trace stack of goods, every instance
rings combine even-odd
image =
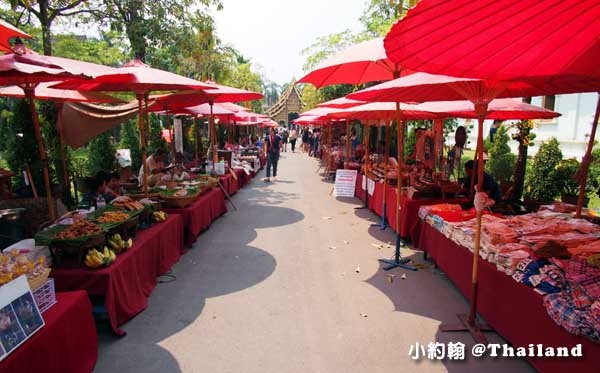
[[[7,254],[0,254],[0,287],[22,275],[26,275],[30,283],[43,283],[47,278],[50,272],[44,256],[41,256],[35,260],[31,260],[24,254],[14,251]]]
[[[512,217],[501,217],[490,215],[483,215],[482,222],[480,257],[496,265],[498,270],[531,287],[538,293],[545,295],[544,303],[551,318],[570,332],[600,341],[600,227],[586,220],[573,218],[568,214],[545,209],[535,213]],[[443,204],[421,207],[419,217],[453,241],[472,250],[474,243],[475,219],[460,221],[460,216],[452,205]]]

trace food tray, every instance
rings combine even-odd
[[[40,286],[32,290],[33,295],[36,303],[41,313],[45,312],[47,310],[56,303],[56,296],[55,291],[54,282],[52,278],[47,278],[45,282]]]
[[[42,273],[37,276],[33,278],[28,278],[28,282],[31,289],[36,289],[43,285],[46,281],[48,278],[51,271],[51,269],[47,267]]]
[[[199,193],[195,193],[195,194],[183,196],[181,197],[169,196],[171,197],[165,196],[161,197],[165,200],[165,204],[169,207],[174,208],[184,208],[191,204],[196,200],[199,195]]]

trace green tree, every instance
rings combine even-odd
[[[493,175],[500,184],[506,184],[511,180],[516,160],[516,155],[512,154],[508,144],[509,138],[506,127],[500,126],[495,134],[493,143],[491,143],[488,153],[489,158],[485,167],[486,171]]]
[[[534,145],[533,141],[536,135],[532,131],[534,126],[532,120],[522,120],[511,126],[511,128],[515,130],[512,135],[512,139],[518,142],[518,153],[513,176],[513,188],[508,200],[520,200],[523,195],[525,181],[527,157],[528,157],[528,148]]]
[[[559,194],[559,190],[555,182],[555,170],[562,159],[562,153],[560,150],[558,141],[552,137],[549,141],[542,143],[536,155],[535,155],[531,169],[526,181],[526,187],[525,198],[538,201],[545,202],[552,201]]]
[[[131,119],[125,123],[121,124],[121,138],[120,149],[130,149],[131,154],[132,166],[132,170],[138,170],[141,166],[141,153],[139,135],[137,124],[135,119]]]
[[[163,126],[162,128],[161,122],[158,116],[154,114],[150,114],[150,130],[149,139],[148,154],[153,154],[156,150],[161,149],[167,151],[168,147],[167,143],[162,135]]]
[[[94,174],[99,171],[102,170],[110,172],[115,169],[115,148],[111,141],[111,137],[109,132],[105,132],[90,141],[90,142],[87,146],[89,153],[89,170],[90,174]]]

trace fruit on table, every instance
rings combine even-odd
[[[163,222],[167,220],[168,216],[164,211],[155,211],[152,216],[155,221],[159,222]]]
[[[91,268],[97,268],[101,266],[108,266],[116,260],[116,256],[115,252],[109,249],[105,246],[103,251],[101,252],[95,249],[90,250],[86,256],[84,263],[87,266]]]
[[[127,240],[123,240],[121,236],[117,233],[109,238],[108,244],[109,246],[114,252],[119,253],[123,252],[132,247],[133,243],[133,241],[131,238]]]

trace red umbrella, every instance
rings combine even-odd
[[[38,115],[35,107],[36,89],[39,83],[44,82],[61,80],[69,78],[74,78],[83,79],[87,77],[92,77],[96,72],[101,71],[105,73],[109,73],[114,71],[114,69],[93,64],[84,64],[89,67],[94,66],[93,71],[88,72],[84,69],[77,68],[77,61],[65,59],[56,59],[54,60],[50,57],[46,57],[46,61],[52,61],[52,64],[44,64],[40,65],[32,64],[31,60],[37,58],[38,55],[24,52],[22,48],[15,46],[14,50],[26,53],[23,55],[13,53],[0,56],[0,84],[5,85],[18,85],[22,90],[29,103],[41,160],[43,165],[44,180],[50,217],[54,221],[55,215],[51,190],[49,173],[45,148],[40,128]],[[115,75],[116,79],[122,76]],[[63,69],[61,63],[65,65]]]
[[[279,124],[273,120],[271,119],[268,120],[259,124],[258,126],[261,128],[275,128],[279,127]]]
[[[293,123],[298,125],[305,126],[316,124],[324,124],[328,122],[330,120],[326,117],[328,116],[308,115],[302,115],[292,121]]]
[[[10,43],[10,39],[13,38],[18,37],[30,39],[31,36],[12,25],[0,19],[0,51],[10,52],[12,51],[12,47]]]
[[[342,108],[340,109],[343,109],[348,108],[364,104],[366,103],[364,101],[360,101],[349,99],[346,97],[342,97],[340,98],[339,98],[324,102],[317,105],[317,107]]]
[[[473,102],[476,115],[478,119],[478,132],[476,157],[478,161],[478,190],[483,191],[483,123],[487,116],[490,101],[497,97],[509,97],[530,96],[541,90],[548,89],[551,83],[537,82],[537,85],[520,82],[497,82],[485,80],[458,78],[420,73],[416,73],[411,75],[388,82],[348,95],[349,98],[360,100],[379,101],[390,101],[395,102],[412,100],[421,102],[425,101],[460,100],[467,99]],[[477,278],[481,225],[481,211],[478,210],[473,263],[473,292],[470,312],[468,316],[461,319],[477,341],[486,341],[476,323]],[[399,140],[399,168],[402,166],[403,142]],[[398,127],[399,132],[404,132],[404,124]],[[402,196],[400,189],[398,201],[401,202]],[[398,133],[398,138],[403,139],[403,133]],[[397,238],[397,254],[400,242]],[[585,87],[586,83],[581,81],[581,87]]]
[[[245,111],[249,111],[251,110],[243,106],[230,102],[220,102],[219,105],[223,108],[227,110],[229,110],[233,112]]]
[[[466,0],[447,1],[441,0],[423,0],[394,26],[385,38],[384,45],[390,60],[412,69],[436,74],[497,80],[521,79],[525,77],[557,78],[568,77],[600,78],[598,63],[600,59],[600,2],[593,0],[480,0],[476,1]]]
[[[144,109],[142,102],[146,101],[146,108],[149,93],[153,91],[178,90],[201,90],[213,88],[204,83],[166,71],[150,67],[139,60],[135,59],[117,69],[120,74],[127,74],[127,80],[116,80],[114,74],[102,75],[88,81],[73,79],[56,85],[52,88],[73,89],[84,91],[107,91],[134,92],[137,96],[139,112],[138,123],[140,129],[142,154],[142,163],[145,167],[146,159],[146,141],[144,119],[148,122],[147,118],[147,110]],[[148,172],[144,172],[144,179],[143,184],[145,194],[148,190],[147,179]]]
[[[488,110],[487,119],[500,120],[514,120],[537,119],[551,119],[560,116],[561,114],[544,108],[528,104],[516,99],[505,98],[492,100],[488,105]],[[473,103],[469,101],[436,101],[423,103],[415,106],[418,109],[435,113],[444,113],[447,117],[468,118],[478,118]]]
[[[395,25],[385,39],[385,47],[391,60],[417,70],[463,77],[482,78],[497,80],[511,80],[553,82],[553,87],[535,93],[531,95],[547,95],[600,90],[600,70],[597,65],[600,58],[600,4],[597,0],[536,0],[518,1],[502,0],[460,1],[423,0],[402,20]],[[582,178],[576,216],[580,216],[584,198],[586,181],[598,120],[600,116],[600,94],[587,149],[582,164]],[[587,88],[573,91],[574,86],[583,85]]]
[[[330,112],[327,116],[331,118],[345,119],[347,118],[361,120],[369,120],[376,119],[389,121],[394,119],[396,114],[396,105],[392,102],[371,102],[345,109],[341,109]],[[432,113],[434,112],[422,108],[418,105],[401,104],[400,109],[406,120],[429,120],[445,116],[438,113]]]
[[[76,102],[116,103],[123,102],[111,96],[98,92],[82,92],[70,90],[65,90],[49,88],[49,85],[55,84],[52,81],[38,84],[35,91],[35,98],[39,100],[49,100],[59,103],[59,108],[58,113],[59,117],[57,121],[59,132],[61,156],[63,165],[63,180],[66,186],[70,185],[67,169],[64,138],[64,129],[61,117],[62,110],[60,108],[63,102],[69,101]],[[15,97],[23,98],[25,95],[23,89],[18,86],[0,87],[0,96]]]
[[[258,124],[270,118],[266,115],[251,112],[241,111],[234,114],[232,118],[238,125],[247,125]]]
[[[360,84],[375,81],[384,81],[393,79],[399,77],[399,69],[397,65],[389,60],[385,52],[383,45],[383,38],[377,38],[372,40],[359,43],[351,46],[329,58],[323,62],[315,69],[300,79],[297,83],[310,83],[318,88],[329,85],[338,84]]]

